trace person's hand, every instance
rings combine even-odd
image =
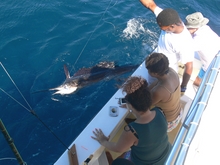
[[[156,4],[154,1],[155,0],[141,0],[139,1],[143,4],[142,5],[149,9],[150,9],[153,13],[157,5]]]
[[[97,140],[102,146],[103,144],[103,143],[109,140],[109,137],[106,137],[103,133],[101,129],[95,129],[95,131],[93,131],[93,133],[95,136],[96,137],[90,136],[95,140]]]
[[[123,104],[118,107],[124,108],[127,108],[126,104]]]

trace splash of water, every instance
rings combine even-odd
[[[123,34],[122,37],[128,39],[135,38],[139,38],[142,33],[143,35],[146,31],[143,25],[143,20],[139,18],[132,18],[134,19],[130,19],[127,23],[127,27],[123,30]]]

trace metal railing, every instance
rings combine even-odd
[[[196,94],[192,103],[185,119],[179,132],[173,145],[173,147],[169,156],[165,164],[170,165],[174,164],[176,165],[180,165],[184,164],[185,159],[187,155],[188,150],[195,134],[199,125],[200,120],[204,111],[206,107],[217,77],[219,71],[220,65],[220,51],[213,60],[206,72],[199,88]]]

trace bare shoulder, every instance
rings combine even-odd
[[[174,83],[176,84],[174,84],[175,86],[180,85],[180,81],[178,73],[173,69],[171,67],[170,70],[171,74],[172,72],[170,80]]]
[[[155,86],[151,91],[151,93],[153,93],[155,95],[159,95],[163,96],[165,94],[162,92],[166,92],[164,86],[159,84]]]
[[[168,100],[166,99],[168,98],[170,94],[168,92],[163,86],[159,85],[155,86],[151,91],[152,103],[152,105],[155,105],[160,102],[164,100]]]

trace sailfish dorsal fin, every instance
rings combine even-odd
[[[70,74],[66,65],[64,63],[64,70],[66,77],[66,79],[70,78]]]

